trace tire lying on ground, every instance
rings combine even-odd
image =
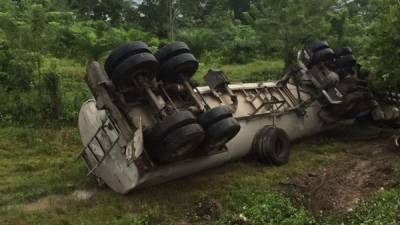
[[[260,162],[265,163],[281,166],[287,164],[289,160],[290,150],[290,141],[288,136],[285,131],[279,128],[269,127],[265,127],[259,131],[255,136],[253,141],[252,150],[255,154],[257,158]]]
[[[149,152],[151,157],[157,162],[162,163],[166,163],[174,161],[196,149],[204,139],[205,133],[201,126],[197,122],[196,118],[190,111],[179,111],[167,117],[162,121],[158,123],[150,129],[145,130],[144,135],[145,147]]]
[[[158,68],[158,62],[157,60],[148,48],[147,45],[141,42],[134,42],[132,43],[123,45],[113,51],[107,59],[105,65],[105,69],[114,84],[118,86],[122,84],[129,83],[130,79],[131,79],[140,75],[150,79],[154,78]]]

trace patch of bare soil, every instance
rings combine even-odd
[[[222,213],[223,209],[222,205],[218,200],[214,199],[208,199],[196,203],[195,206],[186,213],[189,218],[194,218],[194,222],[190,223],[188,223],[184,221],[179,221],[179,223],[174,224],[176,225],[199,225],[208,224],[211,222],[209,221],[214,221],[218,219]]]
[[[48,196],[38,200],[35,202],[27,204],[23,206],[23,211],[28,212],[40,211],[45,210],[51,207],[52,204],[56,204],[56,202],[59,202],[63,200],[58,196]]]
[[[91,199],[94,196],[95,192],[93,191],[81,191],[77,190],[69,195],[53,195],[44,197],[34,202],[26,204],[22,206],[22,210],[25,212],[31,212],[47,210],[48,209],[55,205],[63,205],[64,202],[68,200],[81,201],[87,201]]]
[[[288,184],[284,184],[284,191],[287,193],[299,192],[304,196],[300,199],[294,196],[294,201],[308,208],[316,216],[339,214],[352,211],[360,200],[365,199],[373,193],[380,190],[393,187],[399,184],[398,181],[393,180],[394,171],[393,166],[394,160],[391,158],[396,157],[392,152],[388,151],[385,144],[381,143],[372,144],[366,142],[352,147],[353,149],[349,150],[347,156],[334,162],[329,164],[321,170],[307,173],[304,177],[294,177]]]

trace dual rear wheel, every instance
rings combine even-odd
[[[340,48],[334,50],[330,47],[328,43],[324,41],[320,42],[317,42],[309,46],[309,50],[312,56],[312,59],[307,68],[311,68],[316,65],[323,62],[330,62],[334,65],[339,69],[346,69],[354,67],[357,63],[352,50],[350,47],[346,47]]]
[[[219,106],[212,109],[206,112],[199,116],[199,122],[206,131],[207,135],[204,143],[203,148],[207,150],[219,149],[237,135],[241,128],[238,122],[233,116],[231,112],[227,107],[223,106]]]
[[[151,80],[155,77],[159,80],[172,83],[182,83],[184,79],[189,79],[196,73],[199,64],[196,58],[191,52],[190,48],[184,42],[179,42],[162,47],[154,56],[146,44],[142,42],[132,42],[119,47],[112,52],[107,59],[104,67],[106,72],[116,86],[124,85],[129,83],[131,79],[141,76]]]
[[[232,116],[228,109],[224,107],[217,107],[202,114],[198,119],[191,113],[187,111],[178,112],[166,118],[145,132],[145,137],[146,149],[148,149],[151,156],[157,163],[168,163],[183,159],[184,157],[189,155],[193,152],[198,149],[202,151],[220,149],[238,133],[240,129],[240,125]]]
[[[133,42],[128,44],[123,45],[114,50],[107,59],[105,63],[105,70],[115,85],[118,86],[128,84],[131,80],[140,76],[147,79],[153,79],[155,76],[159,65],[157,60],[151,52],[147,45],[142,42]]]
[[[179,111],[169,116],[151,128],[145,131],[145,146],[154,160],[159,163],[169,163],[179,159],[193,151],[202,143],[206,135],[202,127],[198,124],[195,116],[190,111]]]
[[[160,49],[155,55],[160,64],[160,69],[157,78],[158,79],[168,83],[181,83],[185,80],[191,79],[196,72],[198,68],[199,64],[196,58],[192,53],[190,49],[184,42],[178,42],[173,44],[168,45]]]

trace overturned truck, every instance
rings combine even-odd
[[[89,171],[88,175],[92,175],[115,191],[124,194],[134,189],[167,181],[220,165],[253,153],[260,162],[276,165],[284,165],[289,161],[290,141],[303,137],[309,136],[329,128],[341,121],[369,114],[376,109],[377,104],[367,87],[367,82],[359,76],[359,68],[350,48],[331,49],[327,42],[318,42],[299,52],[299,63],[277,82],[266,82],[230,84],[226,74],[219,70],[210,70],[203,78],[208,86],[200,87],[191,79],[198,69],[198,62],[187,45],[181,42],[165,46],[153,55],[146,44],[139,42],[134,42],[122,46],[114,50],[107,59],[103,68],[97,61],[88,65],[85,80],[94,98],[84,103],[79,114],[79,128],[84,147],[80,155]]]

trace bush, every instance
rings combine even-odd
[[[359,207],[355,211],[355,212],[348,217],[348,223],[356,225],[360,224],[365,225],[376,225],[380,224],[391,225],[395,225],[399,224],[400,220],[400,189],[386,191],[378,193],[372,201],[366,202],[361,203]]]
[[[251,82],[270,81],[279,79],[281,77],[283,68],[283,62],[280,60],[254,60],[256,61],[246,64],[223,65],[219,64],[207,64],[201,63],[199,70],[194,78],[202,84],[204,84],[203,80],[203,76],[207,73],[210,68],[223,70],[229,79],[232,83],[243,82]]]
[[[179,40],[186,42],[190,47],[196,56],[202,58],[208,58],[207,54],[213,53],[224,57],[221,63],[227,64],[234,63],[247,63],[262,54],[259,49],[260,40],[258,38],[255,31],[251,27],[242,25],[233,25],[216,29],[208,28],[197,28],[185,29],[179,32],[178,35]]]
[[[303,208],[298,208],[294,207],[288,198],[273,192],[266,192],[249,188],[241,188],[226,196],[225,200],[228,211],[216,224],[241,224],[260,225],[279,224],[296,225],[317,224],[313,216]]]
[[[50,58],[44,58],[41,77],[36,79],[35,83],[30,82],[29,89],[11,89],[6,86],[0,84],[0,106],[0,123],[4,125],[30,125],[37,126],[72,124],[76,123],[80,107],[83,102],[91,96],[85,85],[83,78],[85,70],[83,66],[71,60]],[[13,73],[8,76],[14,76]]]
[[[227,11],[222,13],[218,18],[212,17],[208,18],[204,26],[195,28],[191,27],[181,29],[177,35],[178,39],[187,43],[191,48],[195,55],[201,58],[207,58],[207,56],[203,56],[203,54],[215,53],[224,57],[221,63],[225,64],[248,63],[260,55],[265,55],[260,50],[261,41],[255,30],[250,26],[241,24],[240,21],[236,21],[234,18],[233,12]]]

